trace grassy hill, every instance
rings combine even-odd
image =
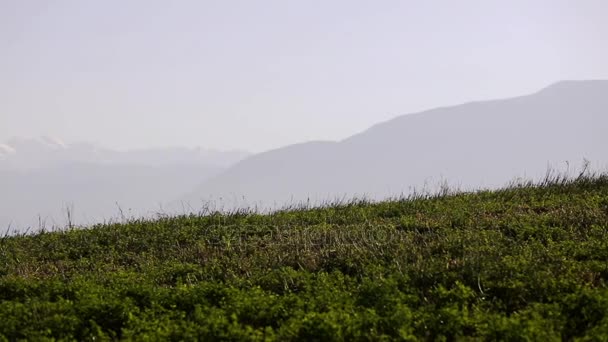
[[[0,340],[254,340],[546,340],[608,340],[608,176],[584,176],[572,181],[559,179],[494,191],[429,196],[378,203],[355,202],[316,209],[293,209],[267,215],[239,213],[169,218],[23,236],[6,236],[0,240]]]

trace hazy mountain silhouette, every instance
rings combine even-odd
[[[127,216],[149,215],[161,210],[161,204],[188,191],[202,180],[218,173],[228,165],[246,156],[246,152],[236,151],[224,152],[198,149],[174,148],[138,150],[123,152],[106,149],[87,143],[66,144],[57,139],[47,138],[32,139],[14,138],[0,146],[0,229],[4,229],[10,225],[16,229],[22,230],[28,227],[38,228],[39,217],[46,227],[63,226],[67,223],[67,209],[72,210],[72,221],[77,224],[88,224],[110,219],[120,219],[120,209]]]
[[[124,151],[118,151],[105,148],[89,143],[80,143],[66,144],[59,139],[47,137],[35,138],[24,138],[16,137],[0,145],[0,169],[21,169],[38,168],[51,164],[80,162],[93,163],[121,163],[150,165],[185,164],[192,164],[209,165],[219,167],[226,167],[248,156],[248,152],[236,150],[228,151],[218,151],[209,149],[174,147],[139,149]]]
[[[6,228],[10,222],[14,228],[22,229],[31,226],[37,227],[38,215],[45,222],[47,228],[55,225],[63,227],[67,222],[67,208],[72,211],[74,224],[91,224],[107,219],[119,219],[120,209],[128,216],[148,215],[161,210],[161,205],[166,199],[178,196],[189,189],[201,179],[217,173],[220,168],[197,165],[174,165],[156,166],[121,164],[110,165],[73,163],[28,170],[0,171],[0,187],[2,191],[0,198],[0,222]]]
[[[608,134],[608,81],[563,81],[530,95],[507,99],[468,103],[456,106],[440,108],[403,116],[378,124],[363,132],[339,142],[312,142],[290,146],[255,155],[238,163],[221,174],[206,181],[193,192],[181,199],[195,206],[202,201],[223,199],[224,205],[249,205],[262,202],[262,206],[310,200],[314,201],[354,195],[380,198],[409,192],[412,187],[421,188],[428,184],[432,186],[443,180],[463,188],[469,188],[501,186],[519,176],[532,178],[544,175],[549,164],[563,169],[568,161],[572,168],[580,166],[584,158],[599,166],[608,165]]]

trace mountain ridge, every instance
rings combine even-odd
[[[182,147],[149,148],[141,149],[115,150],[91,143],[82,142],[66,143],[59,139],[42,136],[37,138],[14,137],[9,139],[4,143],[0,143],[0,167],[23,168],[35,168],[50,163],[75,162],[84,162],[124,164],[139,164],[160,165],[172,163],[199,164],[220,167],[229,166],[250,155],[248,151],[238,150],[228,150],[224,151],[197,147],[192,148]]]
[[[186,192],[195,184],[218,173],[228,166],[244,157],[243,152],[229,152],[225,154],[198,148],[155,148],[127,151],[118,151],[107,149],[91,143],[80,143],[66,144],[57,138],[13,138],[0,145],[0,219],[0,230],[10,226],[19,230],[40,225],[43,220],[47,226],[65,226],[67,210],[71,211],[71,223],[85,225],[117,218],[121,209],[133,216],[147,216],[162,210],[162,204],[169,198],[177,197]]]
[[[243,160],[219,175],[206,181],[181,200],[200,200],[206,197],[221,198],[228,194],[236,198],[245,198],[254,203],[267,203],[308,200],[312,197],[321,201],[346,195],[367,194],[376,199],[398,194],[444,180],[466,187],[500,186],[520,176],[538,176],[546,172],[547,165],[560,165],[566,161],[575,166],[588,159],[595,163],[607,163],[608,159],[599,147],[608,144],[601,131],[608,128],[608,80],[589,81],[561,81],[530,94],[510,98],[469,102],[454,106],[447,106],[399,116],[378,124],[340,141],[296,144],[258,154]],[[575,135],[577,140],[568,140]]]

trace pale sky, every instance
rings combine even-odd
[[[55,136],[68,142],[88,141],[119,149],[159,146],[199,146],[222,149],[245,149],[256,152],[308,140],[339,140],[395,116],[444,105],[530,93],[561,79],[608,79],[608,0],[458,0],[431,1],[277,0],[158,1],[146,0],[0,0],[0,142],[14,136]]]

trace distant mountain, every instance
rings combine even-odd
[[[50,164],[81,162],[90,163],[118,164],[125,163],[133,164],[158,165],[176,164],[180,163],[189,164],[212,165],[218,167],[227,167],[248,156],[248,152],[238,150],[222,151],[198,148],[190,148],[174,147],[141,149],[122,151],[112,150],[88,143],[79,143],[67,144],[56,138],[42,137],[40,138],[13,138],[4,143],[0,144],[0,169],[16,168],[21,169],[36,168]]]
[[[517,177],[538,177],[545,173],[549,165],[564,168],[568,162],[571,168],[578,167],[585,158],[597,165],[608,165],[608,81],[563,81],[548,87],[534,94],[508,99],[477,102],[431,110],[402,116],[374,126],[363,132],[338,142],[313,142],[295,145],[255,155],[238,163],[214,178],[209,179],[182,200],[198,206],[202,201],[221,200],[226,206],[259,204],[263,207],[310,200],[315,201],[355,195],[377,199],[409,192],[414,187],[418,189],[436,185],[443,180],[463,188],[492,187],[503,185]]]
[[[146,216],[161,211],[163,203],[188,191],[205,179],[217,174],[229,165],[245,157],[247,153],[239,151],[222,152],[210,150],[179,148],[151,149],[120,152],[85,143],[65,144],[58,139],[46,138],[31,139],[15,138],[0,145],[0,231],[9,226],[21,231],[29,227],[38,228],[40,219],[46,227],[63,226],[67,223],[67,209],[71,211],[71,221],[76,224],[90,224],[110,219],[118,219],[121,215],[130,216]]]
[[[191,189],[192,185],[219,172],[220,168],[208,166],[179,164],[175,165],[153,166],[129,164],[110,164],[72,163],[27,170],[8,170],[0,171],[0,227],[4,229],[10,225],[16,229],[22,230],[28,227],[38,228],[38,217],[42,220],[47,228],[54,226],[64,227],[67,223],[67,213],[70,209],[72,222],[76,224],[92,224],[105,220],[120,219],[122,214],[129,217],[149,216],[163,211],[162,203],[166,202],[166,198],[173,198]]]

